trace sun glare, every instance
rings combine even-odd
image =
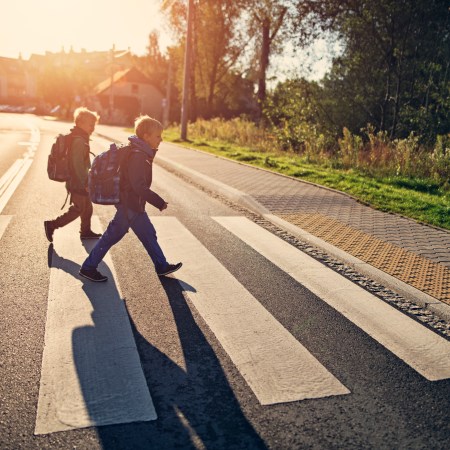
[[[155,29],[160,33],[161,44],[165,46],[169,44],[170,39],[165,31],[163,18],[159,11],[160,0],[129,0],[125,3],[121,0],[78,0],[74,2],[66,0],[16,0],[2,3],[0,19],[0,56],[16,58],[21,54],[26,59],[33,53],[43,54],[47,51],[57,52],[63,48],[66,52],[72,48],[76,51],[83,49],[90,51],[110,49],[113,44],[119,49],[129,49],[136,54],[144,54],[148,43],[148,34]]]

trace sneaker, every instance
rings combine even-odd
[[[167,265],[165,270],[162,271],[157,273],[158,276],[164,276],[172,273],[178,270],[182,267],[182,263],[180,262],[176,264],[169,264]]]
[[[53,242],[53,234],[55,229],[53,226],[51,221],[44,221],[44,227],[46,236],[49,242]]]
[[[79,274],[79,275],[83,276],[83,277],[95,282],[104,282],[108,280],[108,277],[103,275],[96,269],[90,270],[80,269]]]
[[[83,239],[99,239],[101,236],[101,234],[95,233],[91,230],[88,230],[90,231],[80,233],[80,238]]]

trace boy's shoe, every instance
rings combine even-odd
[[[162,271],[157,273],[158,276],[164,276],[172,273],[178,270],[182,267],[182,263],[180,262],[176,264],[168,264],[165,269],[165,270]]]
[[[83,239],[99,239],[101,236],[101,234],[96,233],[91,230],[89,230],[89,231],[81,233],[80,234],[80,238]]]
[[[53,234],[55,229],[53,226],[51,221],[44,221],[44,227],[46,236],[49,242],[53,242]]]
[[[90,270],[80,269],[79,274],[80,275],[92,281],[97,282],[106,282],[108,279],[108,277],[103,275],[96,269]]]

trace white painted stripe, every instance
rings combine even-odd
[[[51,267],[45,340],[35,434],[40,434],[85,427],[153,420],[157,417],[142,369],[125,306],[118,287],[111,258],[108,254],[98,269],[110,277],[107,283],[93,283],[78,276],[79,266],[87,256],[87,251],[81,243],[76,222],[56,231]],[[93,217],[93,229],[100,229],[100,223],[97,217]]]
[[[242,217],[214,217],[216,221],[319,297],[346,317],[427,379],[433,381],[450,378],[450,342],[446,340],[363,289],[249,220]]]
[[[20,169],[21,165],[23,164],[23,160],[16,160],[0,179],[0,197],[2,194],[6,189],[11,181]]]
[[[151,218],[158,232],[158,239],[169,260],[181,260],[184,266],[177,274],[178,278],[191,286],[186,292],[199,312],[257,397],[263,405],[336,395],[348,394],[349,390],[343,385],[314,358],[223,266],[176,218],[166,217]]]
[[[15,168],[10,173],[8,169],[9,177],[5,183],[0,194],[0,214],[24,177],[26,173],[30,167],[32,163],[32,159],[26,159],[24,160],[17,160],[10,169]]]
[[[26,143],[28,147],[27,151],[22,159],[17,159],[8,170],[0,179],[0,213],[2,212],[7,203],[22,180],[32,163],[32,159],[40,141],[40,132],[38,128],[32,124],[27,124],[31,131],[30,141]],[[19,142],[19,146],[25,143]]]
[[[3,235],[7,227],[13,216],[0,216],[0,240]]]

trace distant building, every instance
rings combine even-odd
[[[96,101],[95,109],[99,111],[100,115],[104,122],[125,124],[132,124],[135,118],[141,114],[147,114],[157,119],[162,121],[163,111],[163,95],[144,74],[134,67],[132,67],[115,73],[97,85],[93,92],[93,98],[90,99]]]
[[[153,84],[151,80],[135,67],[135,58],[129,50],[89,51],[83,50],[76,52],[72,50],[31,55],[29,60],[0,57],[0,104],[27,106],[36,105],[38,111],[47,113],[53,109],[57,109],[59,114],[68,117],[77,106],[84,105],[99,112],[101,121],[105,123],[118,124],[132,124],[135,118],[141,114],[147,114],[159,120],[163,121],[163,95]],[[69,74],[78,73],[76,86],[63,91],[69,95],[57,97],[57,93],[50,101],[48,94],[44,100],[42,81],[57,73]],[[67,83],[68,78],[61,78]]]
[[[73,69],[90,71],[89,72],[96,85],[110,74],[112,69],[115,71],[127,68],[132,67],[133,63],[132,53],[128,50],[89,51],[83,49],[79,52],[76,52],[71,49],[69,51],[51,52],[47,51],[44,55],[38,54],[31,54],[29,61],[30,65],[36,73],[43,73],[47,67],[51,67],[55,68],[64,67]]]
[[[35,78],[30,74],[28,62],[21,59],[17,59],[2,57],[0,57],[0,103],[12,105],[27,105],[32,101],[36,95],[36,85]]]

